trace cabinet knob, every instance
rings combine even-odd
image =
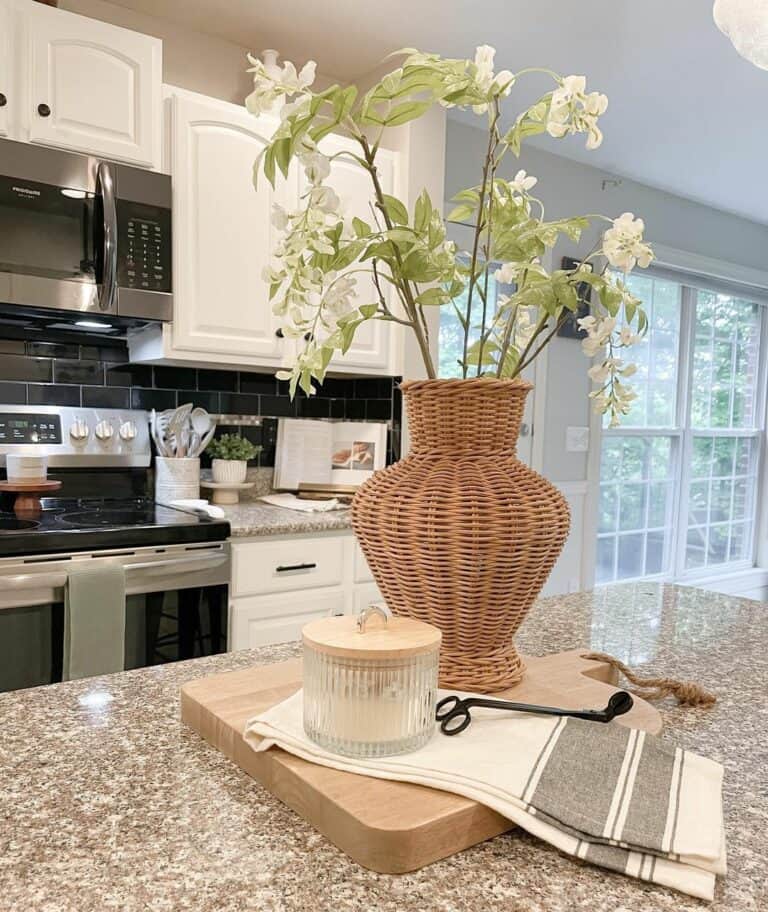
[[[3,107],[7,105],[7,98],[5,94],[1,93],[0,94],[0,107]]]
[[[312,341],[314,335],[310,332],[306,332],[303,337],[306,342]]]
[[[40,116],[47,117],[51,114],[51,110],[49,106],[44,103],[39,104],[37,109]]]
[[[275,336],[278,338],[284,338],[284,334],[282,328],[278,328],[275,332]]]

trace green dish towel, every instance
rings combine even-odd
[[[125,626],[125,572],[121,565],[100,563],[96,565],[74,566],[69,570],[65,596],[63,662],[62,678],[66,681],[124,670]]]

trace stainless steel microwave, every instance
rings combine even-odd
[[[169,176],[69,152],[0,139],[0,307],[6,322],[16,317],[54,315],[70,324],[96,328],[100,322],[122,324],[172,319],[171,180]]]

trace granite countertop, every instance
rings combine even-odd
[[[730,874],[718,883],[714,905],[578,862],[516,830],[403,877],[363,870],[179,721],[179,685],[214,672],[280,661],[297,653],[294,643],[0,695],[0,911],[93,912],[114,908],[130,912],[228,912],[300,910],[315,912],[417,912],[693,912],[756,912],[768,908],[768,868],[765,839],[768,816],[768,706],[764,689],[768,671],[767,607],[760,603],[682,588],[637,584],[543,600],[537,604],[521,631],[519,643],[530,655],[583,646],[612,653],[640,669],[695,679],[718,694],[718,703],[710,710],[686,710],[664,702],[665,738],[725,764],[725,812]]]
[[[351,528],[351,509],[347,508],[310,513],[279,507],[258,501],[245,501],[235,505],[222,507],[230,524],[232,537],[264,536],[332,531]]]

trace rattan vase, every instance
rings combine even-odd
[[[516,446],[529,382],[483,379],[407,381],[403,383],[412,447],[404,460],[377,472],[360,488],[353,501],[352,525],[383,597],[392,612],[430,622],[441,629],[440,683],[443,687],[491,693],[512,686],[523,677],[524,667],[512,639],[534,602],[564,545],[569,529],[568,503],[556,488],[516,458]]]

